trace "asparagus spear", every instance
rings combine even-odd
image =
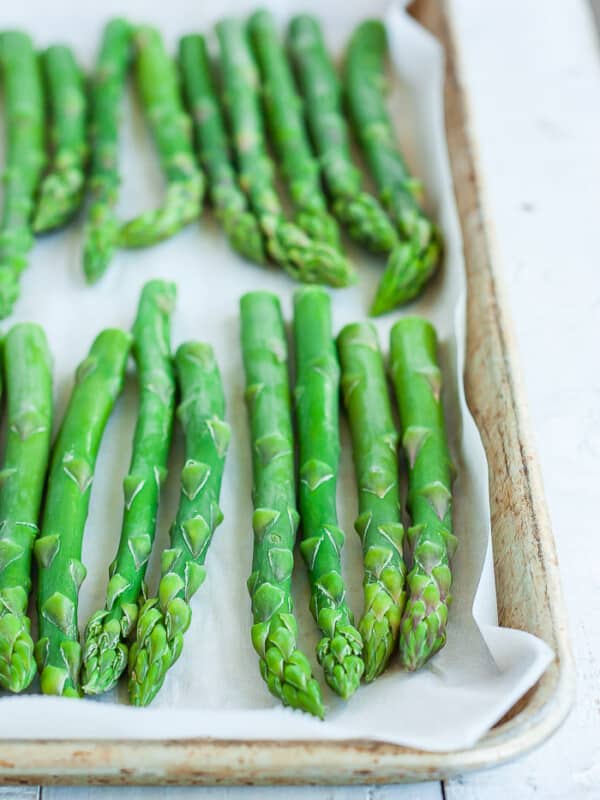
[[[403,558],[404,530],[400,520],[400,505],[397,472],[397,432],[393,421],[383,361],[375,329],[368,322],[347,325],[338,336],[338,346],[342,371],[343,398],[350,425],[359,498],[359,516],[354,524],[361,538],[363,547],[365,608],[359,627],[364,643],[365,679],[370,682],[383,672],[397,642],[401,618],[406,599],[405,586],[406,567]]]
[[[264,137],[263,124],[259,101],[259,80],[244,27],[238,20],[228,19],[216,25],[220,45],[224,100],[228,112],[242,186],[260,223],[270,257],[293,277],[307,283],[321,282],[336,286],[345,286],[354,281],[354,273],[351,266],[339,251],[321,242],[314,241],[298,226],[286,220],[273,183],[273,165],[268,155]]]
[[[91,194],[91,202],[88,208],[84,233],[83,267],[86,279],[90,284],[99,280],[106,270],[116,247],[119,224],[116,209],[120,181],[118,167],[118,133],[119,111],[127,73],[131,59],[131,27],[124,19],[113,19],[105,28],[91,89],[91,171],[89,183]]]
[[[333,211],[354,239],[374,253],[388,253],[396,245],[397,237],[393,226],[376,198],[361,190],[362,176],[351,160],[347,125],[341,112],[341,90],[335,71],[325,47],[321,30],[316,18],[303,13],[292,20],[289,32],[289,44],[299,83],[304,99],[310,132],[322,167],[324,181],[333,201]]]
[[[186,443],[186,462],[181,474],[181,491],[177,517],[171,529],[170,548],[164,551],[161,558],[161,577],[157,596],[148,600],[141,609],[137,627],[137,638],[130,651],[129,668],[129,690],[131,702],[137,706],[149,704],[161,688],[167,671],[181,654],[184,634],[190,625],[192,613],[190,601],[205,579],[206,571],[204,564],[214,531],[224,518],[218,504],[225,458],[230,438],[230,427],[224,420],[225,403],[219,370],[211,346],[190,341],[178,349],[175,360],[181,395],[178,416],[184,430]]]
[[[41,675],[41,689],[44,694],[78,696],[81,649],[78,639],[77,606],[79,589],[87,572],[81,560],[83,532],[87,515],[96,459],[103,432],[114,403],[121,390],[130,344],[130,336],[121,330],[109,329],[101,332],[93,344],[88,356],[78,367],[75,385],[52,454],[41,532],[34,549],[38,565],[38,604],[39,638],[35,648],[35,655]]]
[[[51,135],[53,148],[53,156],[49,172],[42,181],[33,227],[36,233],[47,231],[62,225],[68,221],[79,208],[83,193],[87,152],[86,129],[86,96],[83,75],[70,48],[62,45],[47,48],[42,57],[52,117]]]
[[[358,26],[351,38],[346,59],[345,78],[349,108],[354,127],[378,189],[382,202],[396,226],[402,240],[409,245],[402,250],[404,257],[390,262],[381,280],[371,312],[377,314],[387,311],[416,297],[434,273],[440,258],[442,247],[440,231],[425,214],[418,202],[420,184],[410,174],[404,159],[396,143],[392,123],[386,107],[384,93],[385,84],[384,71],[387,43],[384,25],[380,21],[368,20]]]
[[[30,39],[24,32],[8,31],[0,34],[0,67],[3,75],[6,118],[6,149],[2,216],[0,222],[0,319],[9,316],[19,293],[19,276],[27,264],[27,255],[33,244],[31,221],[35,194],[45,164],[43,87],[37,57]]]
[[[224,123],[212,80],[205,40],[201,35],[189,35],[181,39],[179,49],[179,62],[188,109],[193,122],[198,155],[207,177],[211,201],[233,248],[252,261],[263,263],[265,259],[261,232],[257,219],[249,209],[247,198],[239,187],[236,173],[232,160]]]
[[[403,446],[408,460],[409,474],[408,505],[412,521],[408,536],[413,555],[413,565],[408,576],[408,600],[401,624],[400,641],[400,655],[403,666],[409,670],[418,669],[445,644],[448,610],[451,600],[451,573],[449,561],[456,547],[456,538],[452,533],[451,465],[440,394],[441,375],[437,360],[437,339],[434,327],[423,318],[410,317],[400,320],[391,330],[391,367],[403,431]]]
[[[52,419],[52,387],[51,360],[44,331],[37,325],[24,323],[13,327],[4,339],[4,365],[8,396],[8,429],[6,450],[0,485],[0,687],[15,692],[23,691],[31,683],[36,671],[27,607],[31,585],[31,555],[34,541],[38,531],[37,524],[49,453]]]
[[[253,612],[252,643],[258,654],[261,674],[271,693],[287,705],[307,711],[322,718],[324,711],[319,684],[312,676],[307,657],[296,647],[297,627],[291,594],[291,579],[294,559],[293,551],[299,517],[296,508],[293,441],[287,363],[287,346],[278,298],[266,292],[252,292],[241,298],[241,340],[246,382],[246,393],[251,433],[254,489],[253,494],[254,511],[252,523],[254,532],[254,548],[252,572],[248,580]]]
[[[295,393],[299,446],[299,500],[303,538],[301,550],[308,568],[311,585],[311,610],[324,636],[317,647],[317,656],[329,685],[345,700],[358,689],[365,667],[362,657],[363,642],[353,623],[352,613],[345,601],[346,590],[341,571],[341,553],[345,535],[338,526],[336,504],[336,479],[339,457],[339,367],[331,329],[330,299],[326,291],[319,287],[305,287],[296,292],[294,300],[294,326],[297,376]]]
[[[303,119],[300,100],[296,92],[293,77],[284,50],[279,41],[274,19],[267,10],[257,11],[250,19],[249,30],[263,84],[263,96],[269,129],[296,213],[295,221],[312,238],[339,248],[339,232],[335,219],[328,214],[326,200],[321,185],[318,163],[312,153]]]
[[[141,26],[134,33],[137,84],[140,92],[145,113],[151,128],[167,183],[166,200],[161,208],[146,212],[126,223],[120,230],[119,243],[125,247],[140,247],[149,245],[169,237],[200,215],[204,190],[204,177],[196,163],[191,138],[191,124],[181,99],[175,65],[166,52],[161,36],[157,29],[147,26]]]
[[[125,505],[121,535],[118,551],[110,569],[105,608],[93,614],[87,624],[83,652],[83,689],[86,694],[97,694],[110,690],[116,683],[127,665],[128,650],[127,638],[134,629],[138,614],[138,605],[147,564],[154,539],[161,484],[165,476],[172,428],[175,385],[171,361],[170,338],[170,316],[174,308],[176,289],[174,284],[156,280],[146,284],[142,291],[136,320],[133,327],[133,351],[139,376],[140,398],[129,473],[124,480]]]

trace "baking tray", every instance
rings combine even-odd
[[[383,743],[364,741],[247,742],[205,739],[134,741],[33,740],[2,743],[0,754],[0,784],[317,784],[388,783],[438,779],[503,763],[539,745],[557,729],[570,709],[574,694],[574,665],[568,638],[555,546],[532,442],[510,323],[497,270],[491,225],[486,217],[477,156],[469,128],[468,98],[461,84],[460,47],[452,26],[452,5],[441,0],[417,0],[410,12],[440,40],[446,51],[445,107],[448,147],[463,238],[468,281],[466,387],[468,403],[479,427],[488,459],[494,559],[499,625],[525,630],[547,641],[556,657],[539,681],[476,746],[460,751],[433,753]]]

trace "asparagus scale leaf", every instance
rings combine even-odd
[[[358,628],[364,640],[365,679],[370,682],[382,673],[395,649],[406,598],[405,584],[406,568],[403,556],[404,529],[401,523],[398,481],[397,450],[398,436],[393,419],[384,366],[376,331],[370,323],[355,323],[345,327],[338,336],[338,347],[342,371],[343,399],[350,426],[359,503],[359,514],[355,526],[362,542],[364,566],[364,612]]]
[[[225,19],[217,25],[224,99],[230,125],[242,187],[247,194],[252,208],[259,221],[270,257],[294,278],[306,283],[324,283],[338,287],[350,285],[355,279],[354,270],[340,251],[324,243],[312,240],[300,227],[285,218],[280,200],[274,186],[274,168],[267,151],[259,96],[260,88],[258,74],[244,26],[236,19]]]
[[[119,132],[119,113],[127,73],[132,57],[132,28],[125,20],[117,18],[109,22],[105,28],[91,87],[91,171],[89,181],[91,200],[88,208],[84,230],[83,269],[88,283],[96,283],[105,272],[113,256],[117,241],[120,224],[116,212],[120,182],[118,156]]]
[[[92,615],[86,626],[83,654],[82,688],[86,694],[97,694],[110,690],[128,665],[128,638],[135,627],[146,568],[154,540],[161,485],[166,475],[173,420],[175,384],[171,359],[170,336],[170,318],[175,305],[176,285],[156,279],[146,284],[142,291],[133,331],[133,354],[136,362],[140,389],[139,404],[129,472],[124,481],[124,508],[122,530],[117,554],[110,568],[105,607]]]
[[[397,243],[397,237],[394,227],[377,199],[363,190],[361,174],[351,160],[348,128],[342,112],[341,87],[326,48],[318,20],[307,14],[300,14],[292,20],[289,31],[289,47],[304,100],[308,123],[314,145],[320,161],[324,181],[333,203],[333,210],[338,219],[347,229],[352,238],[371,251],[377,253],[389,253]]]
[[[212,348],[206,344],[190,342],[180,346],[176,354],[175,363],[182,398],[177,413],[185,434],[186,462],[181,474],[181,490],[178,513],[171,529],[170,547],[161,554],[161,576],[157,596],[146,601],[139,614],[136,640],[130,649],[129,668],[129,693],[132,704],[144,706],[151,702],[162,686],[167,671],[181,655],[184,634],[190,624],[192,615],[191,600],[206,577],[205,559],[215,530],[224,518],[218,503],[226,454],[230,438],[230,427],[224,420],[225,403],[221,378]]]
[[[142,26],[136,29],[133,36],[136,54],[136,76],[144,110],[153,135],[167,183],[165,203],[159,209],[151,210],[124,224],[119,232],[119,244],[125,247],[144,247],[169,237],[200,216],[204,191],[204,176],[196,163],[192,143],[190,119],[185,111],[180,94],[176,67],[166,50],[161,36],[158,30],[149,26]]]
[[[250,423],[254,487],[253,494],[254,512],[253,516],[254,544],[252,572],[248,580],[254,622],[251,633],[253,645],[259,656],[260,672],[271,693],[286,705],[303,710],[323,719],[324,709],[319,684],[312,675],[309,661],[297,647],[297,623],[293,613],[291,581],[294,560],[293,551],[299,518],[296,506],[294,470],[294,452],[287,361],[287,348],[281,311],[277,297],[265,292],[252,292],[241,298],[241,341],[246,383],[246,399]]]
[[[324,636],[317,648],[318,661],[323,668],[327,683],[344,699],[349,698],[359,686],[365,667],[362,657],[363,644],[360,633],[354,628],[352,613],[345,600],[346,590],[341,569],[341,553],[345,537],[338,525],[336,503],[336,484],[339,456],[339,366],[332,336],[330,299],[326,291],[319,287],[306,287],[296,291],[294,299],[294,326],[297,376],[295,394],[299,444],[299,499],[303,538],[301,550],[308,568],[311,585],[311,611]]]
[[[44,145],[44,105],[42,80],[36,54],[31,39],[24,33],[17,31],[7,31],[0,34],[0,70],[4,85],[6,144],[2,214],[0,220],[0,319],[9,316],[19,295],[19,276],[27,264],[28,253],[33,244],[31,221],[35,195],[46,161]]]
[[[321,185],[319,166],[312,152],[305,127],[300,100],[297,94],[292,73],[283,47],[280,42],[273,17],[267,10],[261,10],[252,15],[249,22],[249,31],[262,80],[262,93],[269,129],[296,214],[295,221],[312,239],[324,242],[334,247],[339,247],[339,232],[336,221],[327,211],[327,202]]]
[[[451,464],[441,399],[441,374],[437,360],[437,339],[435,330],[429,322],[417,317],[407,317],[395,324],[391,333],[391,367],[403,432],[402,444],[408,461],[409,475],[408,505],[412,521],[408,536],[413,558],[413,565],[408,576],[408,599],[401,624],[400,643],[401,664],[408,670],[417,670],[445,644],[452,575],[449,561],[456,547],[456,538],[452,532]]]
[[[16,693],[22,691],[31,683],[36,671],[34,649],[27,610],[31,585],[31,559],[34,541],[38,532],[38,519],[49,453],[52,422],[52,386],[51,359],[44,331],[36,324],[24,323],[13,327],[4,340],[4,368],[8,399],[8,429],[6,450],[0,478],[0,687]]]
[[[380,21],[368,20],[358,26],[350,39],[345,68],[345,79],[349,109],[356,132],[379,192],[381,200],[398,230],[402,243],[390,259],[380,283],[372,308],[372,314],[381,314],[418,296],[435,271],[442,253],[442,241],[439,229],[425,214],[418,201],[420,185],[410,174],[401,152],[396,143],[392,123],[386,107],[384,91],[385,87],[384,69],[387,52],[387,39],[384,25]]]
[[[202,35],[188,35],[181,39],[179,47],[179,63],[188,110],[193,123],[198,156],[207,177],[210,198],[218,218],[232,247],[245,257],[258,263],[263,263],[265,259],[261,230],[256,218],[250,210],[247,199],[239,185],[229,146],[225,125],[213,83],[205,40]]]
[[[86,127],[87,102],[83,75],[70,48],[63,45],[53,45],[42,54],[42,65],[45,76],[52,120],[51,136],[53,153],[49,171],[41,182],[40,193],[33,225],[34,232],[41,233],[65,224],[79,208],[83,195],[87,154]]]
[[[40,536],[34,546],[38,567],[38,607],[39,639],[35,647],[35,655],[41,677],[41,689],[44,694],[78,696],[81,649],[78,639],[77,609],[79,589],[86,575],[86,569],[81,560],[84,527],[87,516],[97,454],[106,423],[116,399],[121,391],[130,344],[130,335],[118,329],[106,329],[96,338],[87,357],[79,366],[76,373],[76,381],[52,454]]]

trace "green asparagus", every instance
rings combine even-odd
[[[170,533],[170,547],[162,553],[160,581],[157,596],[146,601],[140,612],[137,627],[137,638],[130,651],[129,666],[129,691],[131,702],[137,706],[149,704],[161,688],[167,671],[181,654],[184,634],[190,625],[192,613],[190,601],[205,579],[206,571],[204,564],[214,531],[224,517],[218,504],[225,458],[230,438],[230,427],[224,420],[225,403],[221,379],[212,348],[205,344],[190,341],[178,349],[175,360],[181,395],[178,416],[184,430],[186,443],[186,462],[181,474],[181,491],[178,512]]]
[[[437,361],[437,339],[434,327],[424,319],[409,316],[396,323],[391,332],[391,367],[403,431],[403,447],[408,461],[409,475],[408,505],[412,522],[408,535],[413,557],[413,565],[408,576],[408,599],[401,624],[400,639],[400,656],[402,665],[409,670],[418,669],[444,645],[452,579],[449,561],[456,547],[456,538],[452,532],[451,462],[448,447],[441,398],[441,374]]]
[[[295,394],[299,447],[299,500],[303,538],[301,550],[308,568],[311,585],[311,611],[324,636],[318,645],[317,654],[328,684],[345,700],[358,689],[365,667],[362,657],[363,644],[360,633],[354,628],[352,613],[345,601],[346,588],[341,573],[341,553],[345,536],[338,526],[336,504],[336,481],[339,457],[339,366],[331,330],[330,300],[326,291],[319,287],[306,287],[296,292],[294,300],[294,326],[297,376]]]
[[[127,666],[128,650],[127,639],[134,628],[138,614],[138,605],[147,564],[154,540],[160,488],[166,473],[172,426],[175,388],[170,349],[170,316],[174,308],[176,289],[174,284],[156,280],[147,283],[142,292],[133,331],[133,351],[139,376],[140,392],[138,413],[129,472],[124,481],[125,503],[121,536],[117,554],[110,568],[105,608],[94,613],[87,624],[83,652],[83,689],[86,694],[98,694],[112,689]]]
[[[91,89],[91,171],[89,183],[91,194],[91,202],[88,209],[84,233],[83,267],[87,282],[93,283],[100,279],[108,267],[116,246],[120,223],[116,214],[116,207],[120,182],[118,165],[119,123],[119,110],[132,54],[132,31],[130,25],[123,19],[113,19],[105,28]]]
[[[30,627],[27,611],[31,581],[30,577],[32,547],[38,531],[37,525],[48,460],[52,422],[52,388],[51,359],[43,330],[36,325],[24,323],[13,327],[4,340],[4,365],[8,397],[8,434],[4,465],[0,475],[0,687],[15,692],[23,691],[31,683],[36,671]]]
[[[299,98],[296,92],[294,80],[283,48],[280,43],[274,19],[267,10],[257,11],[250,19],[249,30],[263,84],[263,95],[268,125],[296,213],[295,222],[313,239],[325,242],[339,248],[339,231],[335,220],[327,211],[327,203],[321,186],[318,162],[313,156],[307,135]]]
[[[368,20],[358,26],[351,38],[346,59],[345,78],[349,108],[354,127],[376,184],[383,204],[396,226],[404,245],[395,259],[390,261],[380,283],[371,313],[380,314],[417,297],[433,274],[439,262],[442,248],[440,231],[425,214],[419,204],[420,184],[410,174],[404,159],[396,143],[392,123],[386,107],[384,93],[385,84],[384,69],[387,46],[385,27],[380,21]]]
[[[27,264],[27,255],[33,244],[31,221],[35,194],[45,165],[43,85],[35,51],[32,42],[26,34],[16,31],[8,31],[0,34],[0,68],[3,77],[6,118],[6,150],[2,215],[0,221],[0,319],[9,316],[19,295],[19,276]]]
[[[193,150],[190,119],[184,109],[180,93],[177,71],[175,65],[168,55],[158,30],[149,26],[141,26],[134,32],[137,83],[146,117],[151,128],[167,183],[165,203],[159,209],[148,211],[122,225],[119,236],[119,243],[125,247],[144,247],[172,236],[184,226],[200,216],[204,191],[204,177],[196,162]]]
[[[261,674],[271,693],[287,705],[305,710],[323,719],[324,709],[319,684],[313,676],[307,657],[296,647],[297,623],[293,613],[291,582],[294,558],[293,551],[299,518],[296,506],[294,471],[294,453],[287,362],[287,348],[279,301],[275,296],[265,292],[254,292],[241,297],[241,340],[246,381],[246,395],[251,433],[254,489],[253,494],[254,511],[252,523],[254,532],[254,548],[252,572],[248,580],[253,612],[252,643],[258,654]]]
[[[49,172],[42,181],[33,227],[36,233],[47,231],[65,224],[80,207],[83,194],[87,153],[86,128],[86,95],[83,75],[70,48],[56,44],[45,51],[42,58],[52,118],[51,134],[53,153]]]
[[[86,569],[81,560],[83,535],[88,509],[97,453],[105,426],[115,401],[121,391],[130,344],[130,336],[121,330],[107,329],[97,337],[87,358],[78,366],[75,385],[52,453],[41,533],[34,546],[38,567],[38,605],[39,639],[35,648],[35,656],[41,676],[41,689],[44,694],[78,696],[81,649],[78,639],[77,608],[79,589],[86,575]]]
[[[406,597],[405,586],[406,568],[403,556],[404,529],[401,523],[397,460],[397,432],[393,421],[384,366],[375,329],[368,322],[347,325],[338,336],[338,346],[342,370],[343,398],[350,426],[359,499],[359,515],[354,526],[361,537],[363,550],[365,609],[359,627],[364,643],[365,679],[370,682],[383,672],[395,648]]]
[[[361,174],[352,161],[350,151],[348,129],[341,110],[341,89],[333,66],[326,50],[321,30],[316,18],[303,13],[292,20],[289,33],[289,44],[299,83],[304,99],[309,128],[322,168],[324,181],[333,202],[333,211],[354,239],[371,251],[377,253],[389,253],[397,242],[397,236],[390,220],[376,198],[361,189]]]
[[[346,286],[354,281],[354,272],[350,264],[338,250],[322,242],[313,241],[300,227],[286,220],[273,183],[273,165],[267,153],[259,100],[259,80],[243,24],[233,19],[227,19],[216,25],[220,48],[224,99],[230,122],[242,185],[249,198],[251,206],[260,223],[270,257],[296,279],[309,283],[327,283],[333,286]]]
[[[206,173],[211,200],[217,215],[233,248],[252,261],[263,263],[265,259],[261,230],[257,220],[249,209],[247,198],[239,187],[237,176],[233,163],[221,110],[216,96],[204,36],[190,35],[181,39],[179,49],[179,62],[188,109],[194,125],[196,144],[200,161]]]

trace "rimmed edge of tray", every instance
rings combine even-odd
[[[434,753],[367,741],[245,742],[206,739],[147,741],[125,740],[98,741],[62,740],[0,741],[0,785],[7,784],[364,784],[405,782],[439,779],[503,763],[540,745],[559,727],[571,708],[575,690],[575,671],[568,635],[555,547],[532,441],[511,327],[502,287],[494,265],[496,255],[492,227],[486,216],[477,155],[469,125],[468,98],[461,84],[459,49],[452,24],[451,4],[440,0],[416,0],[411,13],[441,41],[446,51],[446,122],[452,172],[462,230],[468,277],[468,366],[465,378],[468,402],[480,429],[490,465],[490,493],[495,566],[500,624],[539,634],[552,648],[557,657],[539,681],[511,712],[473,748],[450,752]]]

